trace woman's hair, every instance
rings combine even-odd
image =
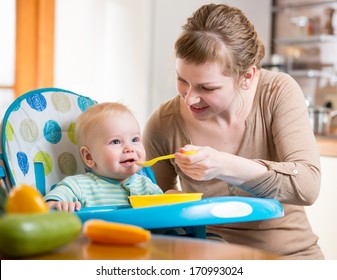
[[[92,128],[100,124],[104,120],[112,113],[121,113],[128,112],[132,114],[130,110],[124,105],[120,103],[114,102],[105,102],[94,105],[90,107],[79,116],[76,122],[75,129],[76,141],[79,146],[83,145],[88,131]]]
[[[176,57],[192,63],[201,64],[207,62],[215,62],[224,68],[223,73],[234,78],[238,82],[241,77],[254,65],[259,69],[261,68],[261,61],[265,54],[265,48],[256,31],[254,26],[240,9],[222,4],[209,4],[203,6],[196,11],[191,17],[187,19],[187,23],[183,27],[183,32],[177,40],[175,46]]]

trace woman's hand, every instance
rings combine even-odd
[[[233,185],[240,185],[249,180],[263,174],[268,171],[267,167],[250,159],[244,158],[224,152],[219,151],[210,147],[202,147],[190,145],[187,145],[179,149],[179,150],[175,155],[175,161],[183,172],[188,176],[197,181],[207,181],[213,179],[218,179]],[[197,154],[184,154],[182,153],[190,150],[197,150]]]
[[[218,151],[210,147],[202,147],[190,145],[187,145],[179,149],[179,150],[175,155],[175,161],[181,170],[188,176],[195,180],[201,181],[205,181],[210,180],[222,175],[224,164],[224,153]],[[198,152],[195,154],[184,154],[182,153],[191,150],[195,150]]]
[[[79,211],[81,208],[81,203],[78,201],[74,202],[58,201],[47,201],[47,204],[50,209],[55,209],[61,211],[70,212]]]

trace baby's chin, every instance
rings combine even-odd
[[[143,168],[139,166],[138,166],[135,164],[134,166],[130,166],[129,168],[124,169],[121,173],[121,175],[120,173],[122,179],[126,179],[131,176],[135,174],[141,170]]]

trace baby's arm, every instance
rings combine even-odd
[[[67,212],[71,212],[78,211],[81,209],[81,203],[78,201],[73,202],[61,201],[50,200],[46,202],[49,208]]]
[[[61,211],[70,212],[78,211],[81,209],[81,205],[80,188],[77,182],[75,177],[69,176],[64,179],[56,185],[56,187],[51,189],[44,197],[45,202],[46,201],[49,208],[54,209]]]

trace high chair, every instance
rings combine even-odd
[[[24,184],[35,186],[42,195],[46,194],[60,181],[67,176],[85,172],[85,167],[80,157],[76,143],[74,131],[75,121],[79,115],[89,107],[97,103],[94,100],[67,90],[56,88],[43,88],[30,91],[16,99],[8,108],[3,119],[1,132],[0,177],[6,189]],[[185,234],[196,237],[206,238],[206,225],[215,224],[254,221],[282,217],[284,213],[281,205],[277,200],[247,197],[215,197],[202,199],[198,201],[140,208],[124,207],[97,207],[83,208],[76,213],[84,223],[88,219],[96,218],[111,221],[137,225],[149,229],[171,229],[182,227],[186,229]],[[151,168],[142,168],[141,173],[155,182]]]

